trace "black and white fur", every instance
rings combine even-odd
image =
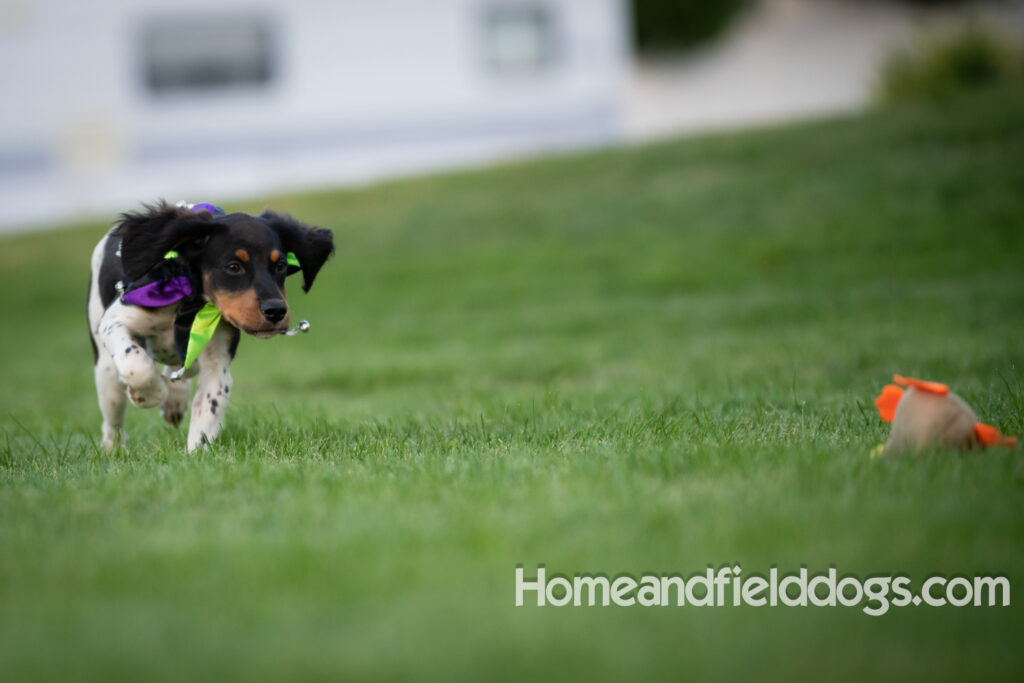
[[[87,311],[95,364],[95,381],[102,417],[102,445],[108,450],[124,437],[124,418],[127,401],[144,408],[160,406],[162,417],[175,428],[185,419],[193,377],[198,376],[197,390],[192,401],[187,446],[189,452],[219,435],[232,387],[230,365],[240,340],[240,329],[257,337],[270,338],[288,327],[282,260],[290,250],[299,257],[306,291],[334,248],[331,231],[310,227],[286,216],[267,212],[257,217],[241,214],[218,217],[160,204],[137,213],[128,213],[99,241],[92,254]],[[195,272],[205,300],[215,302],[223,317],[211,340],[182,379],[171,380],[170,373],[182,367],[174,342],[173,332],[178,303],[154,309],[123,303],[118,287],[154,267],[170,249],[176,249]]]

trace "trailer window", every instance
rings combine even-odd
[[[197,17],[178,17],[153,20],[145,24],[142,35],[142,47],[145,88],[153,94],[198,93],[225,89],[266,87],[274,78],[274,50],[272,30],[268,20],[255,17]]]
[[[493,5],[487,8],[484,15],[484,46],[486,63],[493,72],[501,76],[524,76],[537,75],[551,68],[557,62],[558,54],[556,22],[550,7],[542,4],[510,4]]]

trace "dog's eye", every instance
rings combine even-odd
[[[276,264],[276,270],[279,272],[284,272],[287,268],[287,264],[285,260],[280,258]]]
[[[226,272],[233,275],[240,274],[243,269],[240,263],[234,261],[227,264],[224,268]]]

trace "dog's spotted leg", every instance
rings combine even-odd
[[[100,352],[97,357],[97,361],[94,370],[99,406],[103,417],[102,432],[102,447],[107,450],[112,449],[117,442],[124,439],[124,419],[126,403],[125,388],[118,378],[117,371],[112,358],[107,353]]]
[[[132,403],[140,407],[152,407],[163,403],[168,393],[167,381],[158,372],[154,363],[143,346],[133,335],[144,333],[147,313],[135,308],[115,301],[105,312],[100,320],[96,337],[112,359],[117,371],[117,377],[127,388],[126,392]]]
[[[193,451],[200,446],[213,440],[220,432],[232,385],[230,370],[232,341],[238,333],[225,323],[221,323],[213,337],[201,353],[197,361],[200,367],[196,393],[193,400],[188,439],[188,452]]]
[[[162,405],[161,412],[163,419],[176,429],[183,420],[188,407],[188,402],[192,383],[190,378],[185,378],[174,380],[167,379],[168,394]],[[165,378],[172,368],[167,368],[164,373]]]

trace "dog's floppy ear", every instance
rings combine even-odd
[[[205,212],[197,214],[185,208],[173,207],[161,202],[152,206],[146,206],[144,211],[123,213],[119,224],[121,231],[120,255],[125,275],[132,280],[139,279],[163,260],[167,252],[173,250],[193,251],[191,244],[208,236],[215,227],[210,214]]]
[[[332,230],[306,225],[285,214],[278,214],[267,209],[258,217],[278,234],[286,251],[294,253],[298,260],[303,276],[303,291],[308,292],[317,274],[326,261],[335,252]]]

